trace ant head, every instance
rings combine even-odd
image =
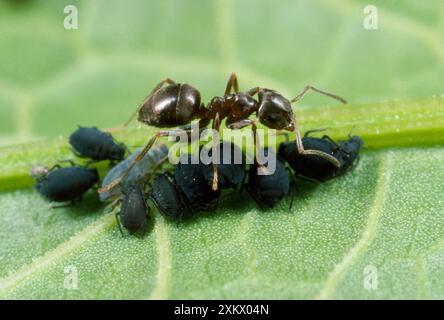
[[[362,147],[364,143],[362,138],[359,136],[351,136],[349,140],[350,144],[352,144],[355,148],[356,150],[360,150]]]
[[[278,93],[272,90],[266,89],[261,89],[258,94],[259,98],[259,102],[258,117],[259,122],[272,129],[294,131],[295,127],[294,119],[294,115],[291,106],[290,101]]]

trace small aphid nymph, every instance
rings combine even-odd
[[[121,206],[120,211],[116,214],[116,218],[121,232],[123,234],[122,226],[131,234],[133,234],[145,227],[148,220],[149,214],[149,208],[147,205],[144,193],[142,187],[138,185],[135,185],[128,188],[127,193],[123,197],[121,201]]]

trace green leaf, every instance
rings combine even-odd
[[[379,30],[369,31],[362,27],[364,1],[265,1],[206,1],[93,1],[27,1],[21,5],[0,2],[0,62],[0,145],[0,220],[0,298],[86,299],[125,298],[361,298],[444,298],[444,218],[443,214],[444,174],[444,100],[441,96],[444,60],[443,23],[438,9],[439,1],[372,1],[379,9]],[[335,138],[344,138],[352,130],[363,137],[367,147],[357,168],[345,176],[317,186],[298,181],[294,206],[289,210],[290,196],[272,210],[261,212],[250,198],[229,197],[216,211],[200,214],[182,223],[167,221],[154,211],[152,230],[143,238],[120,236],[113,214],[106,214],[92,190],[78,206],[54,210],[34,191],[28,172],[30,167],[72,157],[66,139],[78,124],[114,127],[125,121],[137,104],[158,81],[167,76],[199,87],[205,101],[223,92],[227,75],[233,70],[237,71],[242,89],[259,85],[276,89],[289,97],[295,95],[308,83],[345,96],[351,104],[338,107],[325,97],[308,96],[294,109],[302,129],[329,128],[328,134]],[[142,145],[156,130],[144,127],[117,133],[117,138],[131,146]],[[79,8],[79,30],[63,29],[63,7],[73,3]],[[78,275],[78,290],[69,289],[65,286],[74,269]],[[103,175],[107,163],[98,165]]]

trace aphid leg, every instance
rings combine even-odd
[[[61,163],[68,163],[72,166],[76,166],[76,165],[73,160],[67,159],[69,160],[60,160],[56,161],[60,164]]]
[[[50,209],[57,209],[71,207],[75,205],[75,201],[73,200],[74,201],[67,202],[62,204],[56,205],[51,204]]]
[[[299,94],[289,101],[293,102],[292,103],[296,102],[300,100],[304,97],[307,92],[311,90],[326,96],[330,97],[339,101],[346,105],[347,101],[341,97],[335,94],[327,92],[312,86],[308,85],[303,88],[303,89]]]
[[[296,192],[296,188],[295,186],[296,182],[293,173],[290,168],[286,167],[286,169],[290,177],[291,185],[290,183],[291,191],[291,198],[289,208],[290,211],[292,208],[292,207],[294,200]]]
[[[351,139],[352,137],[352,133],[356,127],[356,125],[353,125],[349,133],[348,134],[348,138]]]
[[[239,189],[239,194],[242,198],[242,193],[245,186],[245,182],[248,175],[249,175],[249,170],[247,173],[246,171],[242,180],[242,182]]]
[[[124,173],[119,177],[114,180],[109,184],[99,189],[99,193],[102,192],[106,192],[114,188],[120,184],[128,175],[134,166],[142,160],[154,144],[158,138],[170,135],[171,134],[175,134],[175,130],[168,130],[166,131],[160,131],[155,134],[149,141],[144,148],[132,162]],[[190,129],[186,131],[191,131],[191,129]]]
[[[285,131],[276,131],[275,136],[284,136],[284,137],[285,140],[284,140],[287,144],[289,141],[289,133]]]
[[[232,72],[230,75],[229,79],[228,79],[225,91],[225,95],[226,95],[230,94],[232,89],[234,89],[234,92],[237,93],[239,92],[239,87],[236,73]]]
[[[265,212],[266,208],[261,200],[257,197],[256,196],[249,186],[247,186],[246,189],[247,191],[259,207],[263,212],[264,210]]]
[[[48,169],[48,172],[50,172],[56,169],[60,169],[61,167],[61,165],[60,164],[56,164],[54,165]]]
[[[90,159],[92,160],[87,161],[85,164],[86,167],[90,167],[89,166],[98,162],[100,161],[98,160]],[[111,164],[111,159],[110,162]]]
[[[311,183],[315,184],[319,184],[321,181],[314,179],[305,177],[299,174],[296,175],[297,179]],[[324,179],[323,181],[325,181]]]
[[[120,212],[116,212],[115,216],[118,227],[122,236],[124,236],[123,230],[121,224],[120,219],[119,221]]]
[[[313,133],[322,132],[327,130],[329,128],[325,128],[321,129],[314,129],[306,131],[304,135],[304,138],[308,137]]]
[[[115,132],[122,129],[127,127],[133,120],[138,114],[140,110],[151,95],[155,93],[158,90],[165,84],[175,84],[176,82],[170,78],[166,78],[158,83],[152,90],[143,100],[137,107],[135,111],[125,123],[119,127],[113,128],[108,129],[107,132]]]
[[[327,135],[323,135],[322,138],[323,139],[328,141],[333,144],[336,148],[339,148],[339,146],[332,138]]]
[[[83,157],[78,151],[73,148],[70,148],[71,152],[77,157],[81,158]]]
[[[295,117],[293,117],[294,130],[296,134],[296,138],[297,152],[302,155],[315,155],[320,157],[330,162],[334,165],[339,168],[341,165],[339,161],[334,157],[329,154],[322,151],[309,149],[309,150],[304,149],[304,148],[301,137],[299,128]]]
[[[360,156],[358,153],[355,160],[352,164],[351,169],[353,169],[357,167],[360,161]]]

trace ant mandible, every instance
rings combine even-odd
[[[199,119],[199,128],[207,127],[211,121],[213,130],[219,131],[222,119],[226,119],[226,125],[231,129],[239,129],[252,125],[254,146],[256,151],[256,120],[248,118],[255,112],[258,122],[269,128],[279,130],[295,131],[298,154],[321,156],[339,168],[340,164],[336,158],[324,152],[317,150],[305,150],[302,143],[300,131],[290,104],[300,100],[307,92],[311,90],[338,100],[343,103],[347,103],[344,99],[334,94],[323,91],[312,86],[306,86],[297,96],[290,100],[273,90],[259,87],[255,87],[245,92],[240,92],[236,73],[232,73],[228,80],[225,91],[224,96],[213,98],[206,107],[202,104],[199,91],[187,83],[177,83],[168,77],[159,83],[142,102],[136,111],[124,125],[125,127],[137,114],[139,122],[159,128],[169,128],[181,126],[185,130],[190,132],[190,123],[195,119]],[[117,185],[123,180],[134,165],[141,160],[154,144],[159,137],[167,136],[175,131],[167,130],[161,130],[152,137],[124,174],[108,185],[98,190],[107,191]],[[218,186],[217,171],[217,164],[213,163],[213,190],[217,190]],[[219,141],[213,141],[217,148]],[[258,102],[253,98],[257,94]]]

